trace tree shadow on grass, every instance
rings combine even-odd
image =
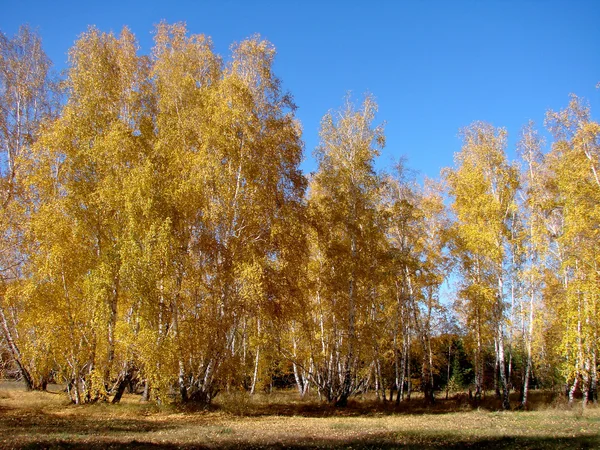
[[[219,402],[206,408],[211,411],[222,411],[236,416],[247,417],[257,417],[274,415],[287,417],[300,416],[309,418],[330,417],[365,417],[395,415],[426,415],[451,414],[475,410],[492,411],[502,411],[502,401],[491,394],[478,401],[469,398],[467,394],[458,394],[447,399],[441,398],[436,400],[434,404],[427,404],[421,397],[397,404],[393,401],[349,399],[347,407],[338,407],[314,399],[310,400],[295,400],[255,402],[251,397],[233,398]],[[534,410],[541,406],[546,407],[554,403],[555,394],[547,392],[535,392],[530,395],[530,400],[528,410]],[[192,413],[203,410],[202,406],[191,404],[178,405],[181,411]],[[512,409],[516,410],[520,404],[518,393],[512,393],[511,398]]]
[[[29,439],[39,436],[41,440],[51,434],[71,434],[95,436],[101,435],[161,431],[175,428],[175,426],[164,422],[151,422],[142,418],[138,419],[124,418],[70,416],[66,417],[59,416],[39,411],[14,414],[9,410],[0,415],[0,435],[4,441],[14,436],[22,436],[26,434]]]
[[[487,450],[514,449],[597,449],[600,444],[600,440],[596,437],[582,436],[578,437],[557,439],[551,438],[523,438],[505,437],[469,440],[461,440],[455,436],[448,439],[442,438],[429,439],[425,438],[408,439],[407,441],[395,442],[384,438],[380,440],[376,439],[348,441],[337,443],[324,443],[324,447],[331,448],[374,449],[405,449],[409,450],[428,449],[448,449],[452,450],[465,449],[478,449],[482,448]],[[320,444],[314,445],[306,445],[300,444],[296,445],[266,446],[254,448],[268,448],[307,449],[324,448]]]
[[[299,416],[310,418],[329,417],[367,417],[393,415],[425,415],[450,414],[478,409],[493,411],[501,410],[501,402],[490,401],[479,403],[480,404],[460,402],[452,400],[440,400],[431,406],[420,400],[413,400],[409,402],[403,402],[398,405],[394,402],[368,401],[349,400],[346,407],[338,407],[325,403],[316,401],[271,403],[246,403],[226,402],[208,407],[209,411],[220,411],[243,417],[282,416],[286,417]],[[189,404],[179,406],[181,411],[191,413],[201,411],[201,407]]]
[[[236,449],[294,449],[294,450],[327,448],[334,449],[340,448],[365,449],[404,449],[408,450],[427,449],[448,449],[452,450],[485,448],[486,450],[515,449],[597,449],[600,444],[600,439],[596,436],[583,436],[557,439],[553,438],[526,438],[504,437],[480,439],[462,439],[457,435],[449,436],[425,437],[416,435],[398,436],[388,434],[372,435],[368,439],[345,440],[319,440],[307,443],[297,442],[282,442],[259,444],[243,442],[226,442],[214,443],[209,446],[202,443],[181,444],[173,443],[157,443],[138,440],[124,441],[101,441],[80,443],[76,442],[44,440],[19,446],[14,446],[10,448],[31,449],[43,448],[56,449],[110,449],[115,448],[138,449],[144,448],[155,449],[196,449],[213,448]]]

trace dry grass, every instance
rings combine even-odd
[[[102,404],[82,406],[69,405],[64,394],[56,392],[44,393],[23,392],[12,385],[0,384],[0,447],[5,448],[229,448],[468,448],[600,448],[600,408],[589,407],[585,412],[580,409],[569,410],[557,405],[548,405],[543,409],[524,412],[502,412],[480,409],[470,410],[452,400],[439,402],[435,408],[426,408],[417,401],[412,401],[412,407],[397,409],[392,405],[383,405],[368,398],[353,402],[348,408],[336,409],[319,403],[312,399],[301,401],[291,392],[251,397],[244,394],[217,397],[217,404],[209,411],[192,411],[171,406],[160,408],[155,405],[140,403],[138,396],[126,395],[121,405]]]

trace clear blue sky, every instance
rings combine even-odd
[[[87,2],[0,0],[0,30],[11,36],[25,22],[37,28],[42,37],[46,51],[59,69],[66,67],[66,53],[79,34],[92,24],[104,31],[118,31],[127,24],[139,39],[142,53],[150,52],[153,25],[164,19],[169,22],[186,21],[190,33],[202,33],[212,37],[217,52],[226,57],[231,43],[259,32],[277,47],[276,72],[299,106],[298,116],[303,124],[307,155],[303,167],[308,173],[316,168],[311,154],[318,141],[319,120],[327,111],[340,105],[346,92],[351,90],[357,100],[367,91],[375,95],[380,107],[378,120],[386,122],[387,145],[377,167],[387,167],[392,159],[405,154],[410,167],[429,177],[437,177],[441,168],[453,164],[453,154],[461,148],[457,130],[477,119],[508,128],[511,148],[521,127],[531,118],[541,127],[546,110],[563,108],[567,105],[569,92],[588,98],[595,118],[600,114],[600,90],[594,87],[600,80],[600,1],[456,1],[249,1],[215,0],[182,2],[126,1]]]

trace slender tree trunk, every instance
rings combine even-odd
[[[509,389],[506,377],[505,357],[504,352],[503,332],[502,328],[502,324],[503,323],[499,322],[498,327],[498,354],[500,377],[500,382],[502,390],[502,407],[506,410],[510,409],[509,393]]]
[[[179,388],[181,399],[183,403],[187,402],[189,400],[188,396],[188,392],[185,374],[185,368],[183,360],[180,355],[178,363],[179,367],[178,380]]]
[[[448,400],[449,396],[450,379],[451,363],[451,346],[452,348],[451,342],[448,348],[448,358],[447,371],[447,375],[446,392],[445,399]]]
[[[304,396],[304,392],[305,384],[303,375],[301,375],[298,369],[298,365],[296,364],[297,352],[297,343],[295,333],[295,327],[293,323],[291,327],[292,334],[293,356],[292,366],[293,370],[294,377],[299,395],[302,399]]]
[[[34,385],[33,380],[29,372],[26,368],[22,361],[21,354],[13,338],[3,307],[0,305],[0,320],[2,327],[3,336],[8,346],[12,356],[18,368],[20,374],[28,391],[34,389]]]
[[[408,268],[406,268],[406,279],[409,292],[409,304],[412,311],[412,316],[413,322],[418,332],[418,336],[422,352],[421,369],[421,388],[424,395],[425,403],[429,405],[433,403],[430,382],[430,375],[431,371],[429,365],[429,353],[427,343],[427,324],[420,320],[419,321],[418,307],[415,303],[414,294],[410,275],[408,272]]]
[[[577,369],[575,377],[575,381],[569,394],[569,404],[571,405],[573,402],[576,389],[579,382],[579,378],[585,376],[581,369],[583,365],[583,353],[582,334],[581,311],[581,293],[578,296],[578,311],[577,334],[577,350],[576,365]],[[584,393],[583,401],[588,401]]]
[[[497,341],[500,382],[502,393],[502,407],[506,410],[510,409],[509,388],[506,371],[504,348],[503,314],[503,281],[501,277],[498,278],[497,317]]]
[[[499,371],[499,354],[498,343],[498,339],[497,336],[494,340],[495,363],[494,368],[494,387],[496,398],[500,399],[502,397],[501,396],[498,377]]]
[[[179,294],[182,283],[182,272],[180,268],[176,281],[177,290],[171,305],[172,319],[172,325],[174,336],[178,349],[178,382],[181,400],[184,403],[189,400],[186,378],[185,364],[182,356],[183,352],[181,348],[179,329],[179,300],[180,296]],[[161,290],[162,288],[162,281],[161,283]]]
[[[79,370],[75,370],[74,372],[73,381],[73,390],[74,390],[72,399],[76,405],[78,405],[82,403],[81,389],[81,378]]]
[[[252,395],[255,393],[255,389],[258,377],[259,360],[260,350],[260,346],[261,345],[257,346],[255,360],[254,367],[253,376],[250,393]]]
[[[407,376],[407,390],[406,395],[407,401],[410,401],[411,399],[412,384],[411,379],[412,377],[411,372],[411,368],[410,355],[411,354],[407,353],[407,361],[406,365],[407,369],[406,368]],[[409,345],[408,349],[410,349],[410,339],[409,341]]]
[[[348,294],[348,327],[347,354],[345,360],[345,365],[341,393],[335,403],[336,406],[341,406],[343,407],[347,405],[348,398],[352,391],[352,366],[354,363],[354,342],[356,338],[355,321],[355,275],[353,268],[349,282]],[[356,238],[352,235],[351,245],[352,264],[356,257]]]
[[[590,386],[590,399],[594,404],[598,404],[598,372],[597,351],[595,347],[592,353],[591,375]]]
[[[109,302],[109,308],[110,312],[108,324],[107,341],[107,363],[104,374],[104,382],[107,387],[110,382],[110,375],[115,355],[115,331],[117,320],[117,307],[119,291],[119,277],[115,276],[113,282],[112,293]]]
[[[261,348],[258,343],[256,351],[254,367],[252,383],[250,393],[252,395],[254,394],[257,381],[258,378],[259,360]],[[259,316],[257,319],[257,336],[260,341],[261,335],[261,321]]]
[[[431,340],[430,335],[427,340],[428,351],[429,359],[428,363],[429,373],[430,388],[431,404],[435,403],[435,382],[433,374],[433,354],[431,346]]]
[[[381,400],[380,390],[379,388],[379,384],[378,369],[376,364],[375,361],[374,361],[371,367],[372,367],[372,370],[375,374],[375,378],[374,376],[375,382],[375,390],[376,396],[378,400]]]
[[[379,384],[381,388],[381,392],[383,401],[387,403],[386,390],[386,385],[385,380],[382,373],[381,367],[381,363],[379,358],[377,358],[376,363],[377,368],[377,372],[379,379]]]
[[[148,402],[150,399],[150,384],[148,379],[145,379],[144,382],[144,388],[142,396],[141,401],[146,402]]]
[[[395,375],[396,397],[396,401],[397,405],[400,401],[401,393],[401,384],[403,384],[403,378],[401,381],[400,370],[401,372],[400,363],[400,351],[398,347],[399,333],[400,328],[401,312],[401,301],[400,288],[397,279],[395,283],[396,289],[396,314],[394,326],[394,338],[393,342],[394,348],[394,365]],[[402,367],[402,372],[404,369]]]
[[[513,351],[514,320],[515,298],[515,281],[513,276],[511,282],[511,307],[510,311],[509,332],[508,353],[509,351],[508,360],[507,383],[510,391],[512,375]],[[514,254],[513,255],[513,265],[516,265]]]
[[[303,390],[300,397],[304,397],[308,392],[310,387],[310,380],[315,378],[314,377],[314,372],[315,374],[314,365],[314,361],[311,356],[309,367],[307,372],[303,369],[301,374],[303,385]]]
[[[292,366],[297,389],[299,394],[301,398],[303,397],[304,387],[303,379],[302,378],[299,373],[297,364],[294,362],[292,362]]]
[[[475,401],[478,402],[481,400],[482,393],[483,375],[482,346],[481,337],[479,310],[477,315],[476,336],[475,363]]]
[[[579,381],[579,372],[577,371],[573,382],[568,392],[568,402],[570,406],[572,406],[574,402],[575,393],[577,389]]]
[[[403,348],[400,373],[399,386],[396,399],[397,406],[404,398],[404,393],[405,377],[407,365],[407,347],[406,340],[408,339],[408,335],[403,338]]]
[[[590,366],[590,362],[588,358],[586,358],[582,372],[582,389],[581,387],[582,395],[582,408],[586,408],[588,401],[589,397],[590,383],[590,378],[589,373],[591,368]]]
[[[131,368],[127,368],[124,372],[121,380],[118,385],[114,396],[112,402],[114,404],[119,403],[127,387],[130,383],[133,377],[133,371]]]
[[[534,313],[533,315],[534,301],[534,294],[532,289],[530,296],[529,324],[527,338],[527,357],[526,368],[523,383],[523,388],[521,405],[524,409],[527,405],[528,395],[529,381],[531,376],[532,360],[532,343],[533,325],[533,321]]]

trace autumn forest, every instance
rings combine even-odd
[[[383,402],[405,402],[418,392],[427,404],[460,391],[476,404],[484,395],[497,397],[505,409],[527,408],[529,393],[535,389],[552,390],[576,405],[597,402],[600,335],[600,129],[585,100],[565,93],[565,109],[547,112],[545,124],[523,123],[514,149],[508,149],[508,130],[481,121],[464,125],[454,167],[443,170],[438,179],[418,182],[404,159],[383,171],[376,169],[376,160],[386,141],[374,97],[347,98],[322,118],[317,148],[305,149],[295,103],[273,70],[275,48],[257,35],[232,46],[230,55],[216,55],[209,37],[189,34],[183,24],[157,24],[151,54],[141,54],[135,37],[126,27],[117,35],[89,27],[69,51],[69,68],[60,76],[54,72],[37,33],[25,26],[13,37],[0,34],[0,375],[20,380],[31,390],[45,390],[48,383],[60,383],[72,403],[119,402],[128,389],[152,402],[209,405],[218,394],[240,389],[250,394],[286,388],[343,408],[354,395],[370,392]],[[308,175],[299,168],[306,152],[312,152],[319,167]]]

